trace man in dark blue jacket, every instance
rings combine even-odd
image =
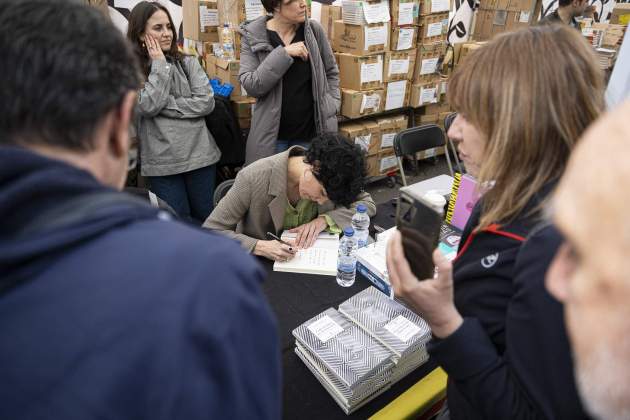
[[[194,419],[279,418],[281,409],[280,358],[275,320],[260,290],[263,275],[257,264],[232,241],[170,220],[159,210],[140,204],[116,191],[123,186],[126,171],[129,123],[140,83],[138,67],[122,35],[95,10],[66,0],[24,0],[0,2],[0,48],[4,59],[0,71],[0,315],[0,419]]]

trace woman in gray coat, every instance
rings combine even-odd
[[[322,28],[316,21],[306,19],[306,4],[304,0],[262,0],[262,4],[273,17],[265,16],[241,25],[242,38],[240,72],[240,81],[247,94],[257,98],[254,110],[246,151],[246,163],[281,152],[295,145],[307,146],[312,138],[325,132],[336,132],[338,128],[336,116],[340,106],[339,73],[333,52]]]
[[[213,93],[204,70],[194,57],[185,56],[178,52],[176,32],[167,9],[158,3],[143,1],[134,7],[130,15],[127,37],[135,47],[147,79],[138,94],[135,126],[140,145],[141,174],[149,177],[151,190],[170,205],[182,218],[202,222],[211,213],[215,179],[215,163],[220,159],[220,151],[206,126],[204,117],[214,110]]]

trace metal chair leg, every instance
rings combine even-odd
[[[397,156],[397,159],[398,165],[402,180],[404,186],[407,186],[407,183],[405,175],[401,156]]]

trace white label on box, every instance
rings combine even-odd
[[[431,0],[431,13],[435,13],[449,11],[450,6],[449,1],[450,0]]]
[[[371,140],[371,134],[367,134],[369,135],[360,136],[356,136],[355,139],[355,144],[360,145],[361,149],[367,152],[369,148]]]
[[[436,155],[437,148],[433,148],[429,149],[426,149],[424,152],[424,157],[427,158],[432,157]]]
[[[389,133],[385,134],[382,134],[381,148],[383,148],[392,147],[396,133]]]
[[[404,99],[405,99],[407,80],[401,80],[403,81],[392,82],[388,83],[387,88],[387,92],[385,105],[385,109],[388,110],[400,108],[404,107]],[[383,145],[385,142],[385,135],[383,135],[382,143],[382,147],[387,147]]]
[[[344,23],[349,24],[361,25],[364,24],[364,15],[361,1],[351,0],[342,0],[342,19]]]
[[[378,111],[378,110],[380,103],[380,96],[376,94],[374,95],[370,95],[364,94],[362,98],[362,100],[360,108],[360,113],[363,113],[366,109],[370,109],[373,111]]]
[[[384,328],[401,341],[406,342],[421,331],[421,328],[403,316],[399,315],[391,321],[384,326]]]
[[[398,40],[396,50],[404,50],[412,48],[413,44],[413,40],[414,30],[413,28],[400,28],[398,34]]]
[[[420,97],[420,104],[431,103],[437,103],[437,90],[436,86],[431,88],[421,88]]]
[[[383,78],[383,64],[379,56],[379,61],[375,63],[361,63],[360,70],[360,83],[378,82],[382,82]]]
[[[266,15],[262,4],[260,0],[245,0],[245,8],[246,20],[253,20],[261,16]]]
[[[394,74],[407,74],[409,70],[409,58],[404,59],[396,59],[390,60],[389,65],[389,71],[388,75],[390,76]]]
[[[430,37],[439,36],[442,34],[442,28],[443,26],[441,22],[437,22],[439,23],[432,23],[427,25],[426,36],[426,37]]]
[[[366,1],[361,2],[363,9],[364,16],[367,23],[381,23],[390,21],[389,8],[389,4],[387,0],[376,3],[369,3]]]
[[[205,6],[200,6],[200,22],[201,32],[205,32],[205,28],[209,26],[219,26],[218,9],[210,9]]]
[[[439,58],[435,56],[435,58],[426,59],[422,60],[421,64],[420,75],[424,75],[436,73],[437,69],[437,66]]]
[[[520,14],[519,22],[522,23],[529,23],[531,12],[525,11],[521,11]]]
[[[382,25],[378,26],[365,26],[365,42],[364,49],[367,50],[372,46],[385,45],[388,43],[388,36],[387,25]]]
[[[395,155],[391,156],[390,156],[382,158],[380,162],[380,172],[384,172],[389,169],[394,167],[397,166],[397,159]]]
[[[324,343],[340,333],[343,332],[343,328],[339,325],[331,318],[327,315],[324,315],[323,317],[312,323],[307,327],[318,339]]]
[[[442,81],[440,85],[440,94],[444,94],[448,92],[447,91],[448,81]]]
[[[408,25],[413,24],[414,14],[414,9],[415,3],[399,3],[398,25]]]

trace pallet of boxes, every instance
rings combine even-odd
[[[436,124],[444,128],[443,123],[445,118],[450,112],[450,107],[446,102],[445,97],[448,79],[440,69],[446,52],[448,23],[450,4],[450,0],[425,0],[420,5],[419,12],[416,56],[411,89],[410,105],[415,108],[413,125],[418,126],[428,124]],[[417,153],[416,159],[420,160],[444,154],[446,148],[440,147]],[[394,2],[403,0],[393,0]]]
[[[475,12],[473,36],[474,40],[479,41],[489,40],[495,35],[499,33],[515,31],[522,28],[530,26],[536,23],[542,6],[541,0],[480,0],[479,9]]]
[[[252,106],[255,102],[254,98],[248,97],[247,93],[242,87],[239,80],[240,55],[241,37],[237,30],[240,24],[247,20],[252,20],[265,15],[265,11],[260,0],[182,0],[184,47],[185,52],[198,56],[210,79],[216,79],[223,85],[228,84],[233,87],[230,98],[241,129],[248,129],[251,123]],[[222,94],[219,90],[214,94]]]
[[[340,124],[340,131],[352,142],[360,145],[367,154],[368,176],[373,177],[391,175],[397,171],[397,163],[393,148],[393,138],[396,133],[408,127],[408,119],[406,115],[397,115],[375,119],[368,119],[364,117],[387,111],[408,107],[410,94],[410,80],[413,74],[415,38],[409,35],[399,51],[391,51],[390,44],[392,36],[389,1],[370,2],[351,0],[342,0],[342,18],[333,22],[332,42],[340,72],[340,83],[342,99],[341,114],[345,119],[359,119]]]

